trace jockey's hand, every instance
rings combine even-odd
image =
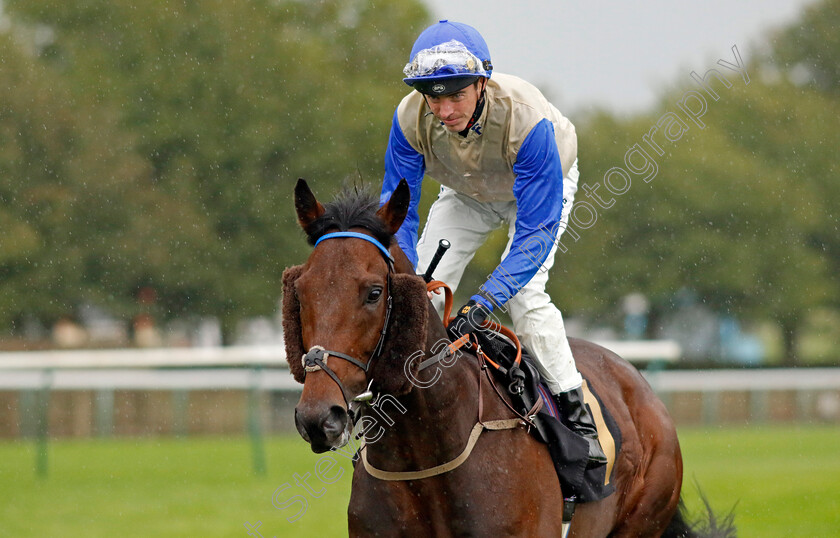
[[[471,300],[460,308],[456,317],[452,319],[447,328],[450,338],[454,341],[463,336],[477,331],[488,318],[491,312],[489,308],[482,303],[478,303],[474,300]]]
[[[433,298],[433,294],[438,295],[442,294],[441,293],[441,288],[437,288],[432,291],[427,291],[427,295],[430,300]]]

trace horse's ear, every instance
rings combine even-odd
[[[324,213],[324,207],[319,203],[303,178],[299,178],[295,187],[295,207],[297,212],[298,222],[305,232],[308,232],[310,224]]]
[[[392,316],[385,345],[381,354],[372,366],[370,376],[374,381],[377,391],[397,396],[410,392],[413,385],[411,379],[406,375],[405,366],[406,361],[416,357],[418,352],[424,353],[426,348],[426,330],[429,311],[429,302],[424,281],[419,277],[412,274],[392,274],[390,284],[391,288],[390,292],[393,299]],[[412,362],[413,374],[415,374],[420,361]]]
[[[287,268],[282,275],[283,292],[282,303],[282,323],[286,357],[295,380],[300,383],[304,383],[305,373],[301,360],[304,353],[302,339],[300,313],[300,305],[294,290],[296,281],[303,271],[303,266],[299,265]]]
[[[406,180],[402,178],[397,187],[392,194],[388,202],[383,205],[376,213],[385,224],[390,234],[396,233],[399,229],[408,212],[411,196],[410,189]]]

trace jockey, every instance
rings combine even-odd
[[[414,44],[403,81],[415,90],[405,97],[395,110],[385,160],[385,174],[380,200],[387,201],[402,178],[406,178],[412,194],[408,215],[395,237],[415,268],[427,267],[441,238],[449,239],[453,254],[443,258],[434,275],[455,290],[467,264],[490,233],[504,222],[508,225],[508,243],[497,268],[452,321],[447,332],[454,338],[476,330],[495,310],[509,312],[516,333],[533,356],[570,429],[589,440],[589,461],[606,462],[592,417],[583,399],[582,383],[565,332],[562,316],[545,290],[560,234],[565,230],[578,184],[577,141],[574,126],[531,84],[514,76],[493,72],[489,51],[483,37],[469,25],[443,20],[422,32]],[[421,237],[418,242],[418,209],[423,178],[427,174],[441,184],[440,194],[432,205]]]

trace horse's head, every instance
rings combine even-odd
[[[414,275],[411,265],[392,239],[407,213],[411,193],[405,181],[401,182],[388,202],[378,209],[378,199],[365,193],[347,192],[325,207],[319,203],[302,178],[295,187],[295,203],[298,220],[314,249],[305,264],[287,269],[283,276],[284,295],[283,299],[284,335],[287,356],[294,378],[305,385],[295,412],[297,429],[316,453],[346,444],[353,426],[349,412],[350,402],[369,388],[394,395],[404,394],[412,388],[404,370],[405,360],[413,353],[425,349],[428,301],[422,279]]]

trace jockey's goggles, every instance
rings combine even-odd
[[[406,76],[404,82],[421,92],[430,95],[444,95],[452,93],[461,89],[476,81],[480,77],[490,78],[487,69],[492,69],[488,61],[486,65],[467,49],[465,45],[454,39],[445,43],[419,51],[405,67],[403,71]]]

